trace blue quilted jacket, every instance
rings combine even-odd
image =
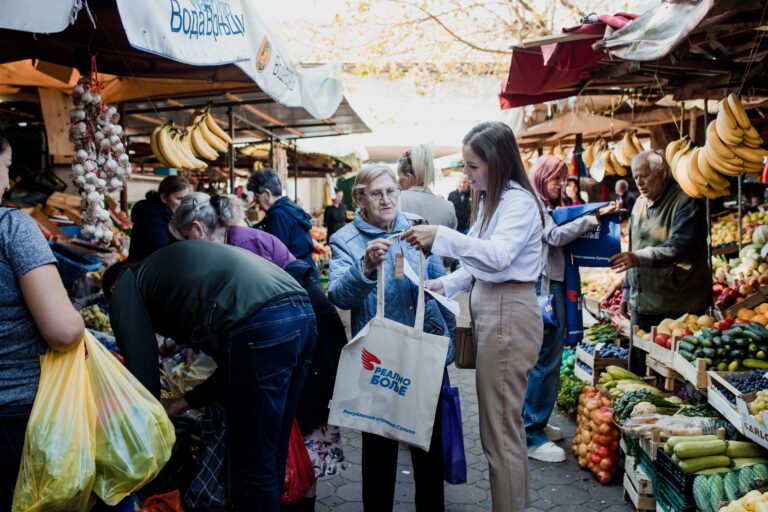
[[[352,336],[356,335],[376,314],[377,301],[376,292],[377,279],[375,273],[370,280],[363,273],[363,259],[367,245],[371,241],[406,231],[411,225],[404,213],[399,212],[393,230],[388,233],[369,224],[356,212],[353,222],[338,230],[329,240],[334,255],[330,265],[328,296],[331,302],[342,309],[351,310]],[[411,268],[417,273],[419,266],[419,251],[406,243],[396,239],[388,253],[388,259],[384,262],[385,280],[385,317],[410,326],[414,324],[417,299],[417,286],[406,278],[394,280],[394,255],[402,250]],[[456,323],[453,315],[427,296],[425,312],[424,331],[433,334],[449,336],[451,340],[446,365],[454,359],[453,334]],[[442,262],[436,255],[427,259],[425,279],[436,279],[444,274]]]

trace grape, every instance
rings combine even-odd
[[[82,309],[80,313],[86,326],[97,331],[112,334],[111,324],[108,316],[100,309],[98,305],[93,305],[89,307]]]

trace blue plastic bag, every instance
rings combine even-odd
[[[579,343],[583,337],[583,297],[581,293],[581,281],[578,267],[571,264],[566,250],[565,280],[566,310],[565,318],[566,324],[565,346],[573,346]]]
[[[447,370],[445,370],[440,394],[443,474],[445,481],[451,484],[459,484],[467,482],[467,469],[464,448],[461,412],[458,389],[457,387],[451,387]]]
[[[600,219],[600,225],[595,229],[584,234],[578,239],[567,245],[571,264],[578,267],[610,267],[609,258],[621,251],[621,235],[619,214],[605,216]],[[594,212],[609,203],[602,202],[561,208],[557,208],[553,213],[553,218],[556,224],[561,225],[574,219]]]

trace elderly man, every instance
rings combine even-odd
[[[459,179],[457,189],[453,191],[449,194],[448,199],[454,206],[458,223],[456,229],[462,233],[466,234],[470,227],[471,215],[471,193],[469,179],[466,175],[462,175]]]
[[[656,151],[643,151],[631,160],[632,175],[641,194],[634,207],[630,218],[629,251],[620,253],[611,259],[613,270],[627,271],[621,308],[625,315],[631,310],[632,323],[647,331],[666,317],[676,318],[685,313],[701,314],[711,303],[711,276],[707,261],[707,224],[703,205],[686,195],[672,178],[663,154]],[[633,348],[629,367],[637,371],[644,366],[641,353]]]
[[[635,195],[629,192],[629,185],[627,181],[623,179],[621,179],[616,182],[614,191],[621,203],[622,209],[626,210],[626,213],[621,213],[621,220],[623,221],[628,219],[633,209],[636,199]]]

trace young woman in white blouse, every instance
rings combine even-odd
[[[464,170],[474,191],[472,225],[467,235],[440,226],[415,226],[401,237],[418,248],[432,251],[435,255],[460,259],[461,266],[454,274],[427,282],[429,288],[451,297],[470,289],[470,309],[476,346],[476,373],[481,441],[489,464],[493,510],[497,512],[523,511],[529,503],[526,436],[522,420],[522,408],[527,385],[527,374],[535,365],[542,341],[543,325],[535,291],[535,283],[541,272],[543,212],[527,177],[513,131],[503,123],[489,122],[476,125],[463,139]]]

